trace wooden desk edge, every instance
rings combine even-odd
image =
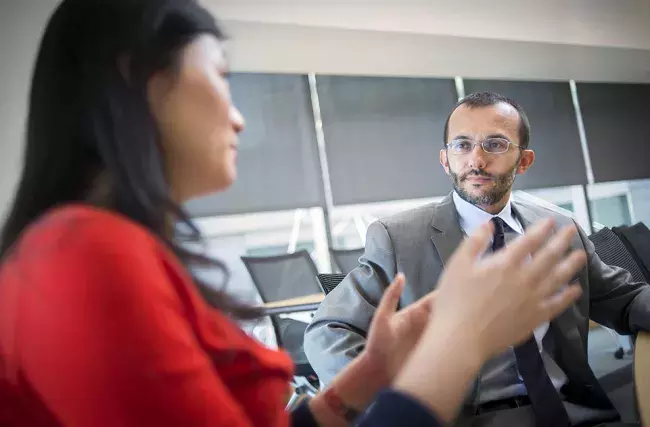
[[[639,412],[642,423],[641,425],[650,425],[650,336],[650,332],[639,332],[637,336],[635,347],[634,367],[635,377],[635,386]]]
[[[262,306],[264,308],[269,308],[288,307],[300,305],[319,303],[323,301],[326,296],[322,293],[318,294],[315,294],[284,300],[267,303]]]

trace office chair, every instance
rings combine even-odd
[[[317,278],[323,290],[326,295],[330,293],[346,276],[346,274],[342,274],[338,273],[329,274],[325,273],[326,274],[318,274]]]
[[[330,249],[330,253],[341,273],[347,274],[357,267],[359,264],[359,258],[364,254],[365,248],[358,248],[356,249]]]
[[[642,221],[634,225],[614,227],[612,230],[619,238],[628,251],[641,272],[647,283],[650,283],[650,230]],[[635,280],[638,280],[635,275]]]
[[[648,280],[644,275],[639,265],[635,260],[633,256],[619,236],[609,228],[605,227],[588,237],[595,246],[596,253],[605,264],[619,267],[625,269],[631,274],[634,281],[644,282]],[[625,352],[619,342],[619,346],[614,354],[615,358],[620,359],[624,357]],[[618,335],[609,328],[604,328],[618,341]]]
[[[316,278],[318,271],[309,253],[305,249],[293,253],[263,257],[256,257],[242,256],[241,258],[249,273],[264,303],[272,302],[315,294],[323,293]]]
[[[304,335],[307,323],[288,318],[283,318],[276,315],[271,315],[270,317],[275,331],[278,347],[284,349],[290,356],[294,364],[295,368],[292,384],[293,392],[286,409],[291,410],[300,400],[304,396],[312,397],[317,394],[319,385],[319,379],[309,362],[304,351]]]
[[[592,234],[589,238],[594,244],[596,252],[604,263],[622,268],[630,272],[634,280],[643,282],[647,280],[638,262],[635,260],[633,255],[624,242],[615,231],[620,228],[615,226],[614,230],[605,227],[596,233]]]
[[[323,292],[316,278],[318,271],[309,253],[305,249],[294,253],[263,257],[241,257],[264,303],[284,300]],[[294,392],[286,408],[291,409],[300,399],[304,395],[312,396],[317,392],[316,388],[319,383],[316,375],[309,363],[303,349],[304,335],[307,323],[289,318],[273,315],[270,316],[276,335],[278,346],[288,352],[295,365],[293,384]]]

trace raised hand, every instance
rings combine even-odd
[[[567,256],[567,250],[576,231],[574,227],[567,227],[552,235],[553,221],[543,221],[529,229],[526,234],[499,252],[483,257],[493,232],[491,224],[486,225],[463,243],[451,258],[438,284],[435,304],[429,321],[418,343],[394,381],[394,387],[412,395],[430,407],[445,421],[451,421],[464,397],[467,388],[485,361],[510,345],[515,345],[527,338],[538,325],[555,317],[572,304],[582,294],[579,285],[565,285],[586,262],[584,251],[575,251]]]
[[[566,227],[549,237],[553,229],[553,221],[547,220],[539,223],[529,229],[525,235],[517,239],[503,250],[485,257],[481,257],[490,241],[493,229],[489,224],[479,230],[477,234],[464,242],[451,259],[438,284],[439,296],[436,310],[431,320],[448,322],[463,333],[472,335],[481,342],[481,348],[488,357],[524,340],[542,323],[557,316],[579,297],[581,290],[579,285],[565,286],[568,282],[585,263],[587,257],[583,251],[575,251],[567,256],[567,250],[577,230],[572,226]]]

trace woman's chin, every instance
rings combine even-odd
[[[236,180],[237,176],[237,172],[235,167],[233,166],[228,172],[224,174],[219,181],[219,185],[215,188],[214,192],[222,192],[227,190],[233,185]]]
[[[217,176],[213,176],[209,181],[209,184],[201,187],[202,188],[196,188],[192,195],[191,199],[202,198],[226,191],[233,185],[237,177],[236,167],[232,167],[227,169],[222,173]]]

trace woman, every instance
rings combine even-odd
[[[187,251],[174,241],[175,223],[185,224],[190,239],[201,237],[181,207],[186,200],[230,187],[236,175],[237,136],[245,122],[230,100],[221,32],[208,13],[191,0],[64,0],[49,21],[38,53],[31,89],[24,170],[2,237],[0,280],[0,425],[55,426],[222,426],[346,425],[353,417],[362,426],[425,425],[452,420],[468,384],[486,358],[527,337],[536,325],[565,309],[579,294],[577,286],[558,290],[584,263],[583,253],[563,257],[574,231],[565,229],[545,243],[553,225],[545,222],[495,256],[480,258],[492,236],[489,225],[465,242],[452,259],[434,294],[395,314],[404,278],[399,275],[383,297],[372,325],[367,348],[325,391],[290,415],[283,410],[292,371],[287,355],[261,347],[237,328],[231,320],[259,314],[190,277],[187,266],[199,262],[226,271],[223,265]],[[518,323],[509,321],[516,312]],[[358,415],[373,402],[372,409]]]

